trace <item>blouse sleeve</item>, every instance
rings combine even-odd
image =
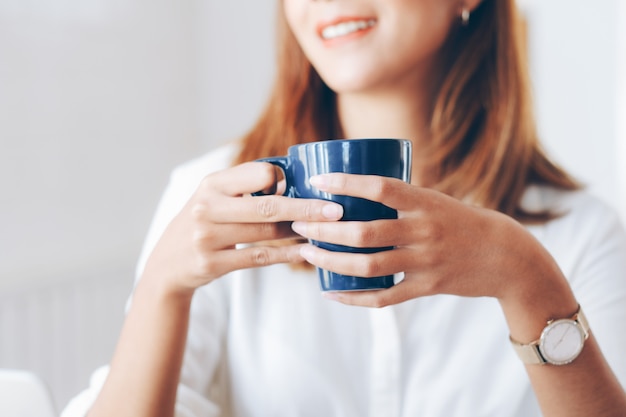
[[[587,195],[577,199],[569,214],[556,221],[557,225],[549,231],[551,242],[559,242],[551,249],[556,258],[563,260],[562,266],[577,299],[584,310],[590,324],[591,331],[595,336],[606,359],[623,386],[626,387],[626,314],[626,232],[620,218],[614,210],[593,197]]]
[[[595,335],[605,356],[622,385],[626,388],[626,325],[626,233],[622,224],[614,213],[606,213],[605,221],[600,224],[594,239],[590,241],[589,255],[580,261],[580,273],[590,278],[576,286],[581,304],[585,305],[585,311],[588,317]]]
[[[227,290],[225,280],[219,280],[197,290],[192,301],[190,322],[179,386],[177,392],[175,417],[210,417],[222,415],[223,382],[223,373],[221,368],[223,352],[223,341],[227,320]],[[180,211],[194,192],[201,180],[207,172],[206,167],[210,170],[228,163],[227,154],[217,152],[208,158],[203,158],[173,171],[168,185],[158,205],[148,233],[137,265],[136,282],[140,277],[148,257],[167,226]],[[61,417],[74,417],[85,416],[97,397],[103,385],[109,370],[109,366],[104,366],[93,372],[88,388],[71,400],[62,412]],[[127,303],[127,312],[132,300],[131,296]]]

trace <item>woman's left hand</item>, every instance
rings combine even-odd
[[[350,275],[370,277],[405,271],[405,279],[391,288],[375,291],[322,293],[326,297],[347,304],[375,307],[383,307],[426,295],[449,294],[472,297],[485,296],[498,298],[512,338],[527,343],[538,338],[548,320],[571,316],[577,308],[577,302],[567,280],[550,254],[525,228],[511,218],[496,211],[473,207],[438,192],[406,184],[399,180],[381,177],[340,174],[326,174],[311,181],[312,185],[332,194],[349,195],[380,202],[398,211],[398,220],[378,220],[367,222],[293,222],[293,230],[307,238],[350,246],[371,247],[396,246],[391,250],[370,254],[330,252],[311,245],[302,246],[299,253],[308,261],[322,268]],[[585,415],[622,416],[625,405],[624,390],[604,358],[592,332],[580,356],[571,364],[563,367],[527,365],[528,374],[546,416]],[[588,387],[602,387],[600,391]]]
[[[523,276],[541,276],[546,264],[552,270],[551,257],[535,239],[516,221],[496,211],[470,206],[442,193],[408,184],[400,180],[386,177],[343,174],[325,174],[311,179],[312,185],[331,194],[355,196],[382,203],[398,211],[398,219],[363,222],[295,222],[292,227],[299,234],[309,239],[356,247],[395,247],[394,249],[373,254],[358,254],[327,251],[311,245],[301,248],[301,255],[309,262],[319,267],[348,275],[371,277],[404,272],[404,281],[388,289],[376,291],[325,293],[326,297],[348,304],[380,307],[405,301],[417,297],[438,294],[451,294],[474,297],[489,296],[500,299],[525,291],[520,285],[533,285],[525,279],[515,279]],[[538,262],[537,254],[548,262]]]

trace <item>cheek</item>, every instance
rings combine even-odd
[[[452,27],[453,19],[448,11],[441,7],[420,9],[419,13],[400,15],[392,27],[386,27],[387,32],[385,37],[389,46],[382,51],[388,60],[417,65],[421,62],[426,62],[435,59],[446,40]],[[397,30],[398,27],[404,28],[401,31]]]
[[[284,0],[282,3],[283,11],[286,21],[289,27],[297,38],[300,39],[300,36],[297,29],[305,27],[306,13],[306,0]]]
[[[417,45],[423,45],[423,49],[436,49],[445,39],[450,29],[455,16],[455,10],[459,2],[455,0],[390,0],[388,4],[389,8],[388,10],[395,22],[396,30],[403,27],[402,34],[397,32],[399,42],[409,43],[413,43]]]
[[[320,53],[320,47],[316,43],[317,39],[314,31],[313,14],[310,9],[310,0],[283,0],[283,11],[287,25],[307,58],[314,64],[315,59]]]
[[[396,48],[393,48],[388,52],[393,53],[393,49],[400,55],[402,50],[409,58],[412,54],[417,59],[430,57],[438,51],[443,45],[451,28],[450,22],[446,20],[436,21],[426,19],[417,26],[411,27],[411,23],[407,22],[406,28],[411,28],[404,31],[401,36],[396,38]]]

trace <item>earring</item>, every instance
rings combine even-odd
[[[464,6],[461,12],[461,21],[463,26],[467,26],[469,24],[470,16],[470,12],[468,8]]]

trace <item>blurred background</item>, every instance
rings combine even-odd
[[[247,131],[261,109],[273,75],[273,2],[193,0],[0,0],[0,368],[33,370],[50,387],[57,410],[88,384],[89,375],[96,367],[109,361],[123,320],[124,306],[132,285],[135,263],[152,215],[173,167]],[[581,0],[519,0],[528,23],[528,42],[540,134],[552,155],[626,218],[626,6],[624,0],[603,0],[593,3]]]

